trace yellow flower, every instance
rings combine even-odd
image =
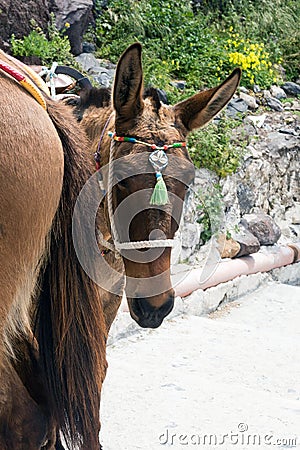
[[[70,23],[68,22],[65,23],[65,28],[68,28],[66,29],[70,28]]]

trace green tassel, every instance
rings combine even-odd
[[[167,204],[169,201],[167,188],[161,173],[157,171],[156,176],[156,184],[153,191],[150,201],[151,206],[152,205],[158,205],[158,206]]]

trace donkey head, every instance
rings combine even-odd
[[[117,66],[113,94],[113,104],[115,111],[115,140],[112,145],[114,164],[113,173],[114,179],[111,200],[114,223],[120,242],[140,242],[139,250],[121,250],[126,274],[126,292],[131,316],[143,327],[157,328],[172,309],[174,304],[174,293],[170,278],[170,260],[171,250],[162,243],[161,247],[148,249],[142,247],[141,241],[173,239],[179,223],[186,191],[194,176],[194,170],[185,144],[188,133],[192,130],[204,126],[222,109],[234,94],[240,79],[240,70],[236,69],[220,86],[197,94],[173,106],[168,106],[160,102],[157,92],[153,89],[144,94],[140,44],[136,43],[129,47],[121,57]],[[155,146],[161,147],[167,146],[162,154],[168,157],[167,166],[161,171],[166,186],[168,201],[163,204],[151,204],[150,199],[156,184],[156,174],[148,156],[153,153]],[[135,139],[123,141],[123,137]]]

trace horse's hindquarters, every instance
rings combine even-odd
[[[2,335],[9,327],[13,332],[16,323],[25,325],[26,310],[35,285],[39,265],[46,248],[47,235],[50,229],[57,208],[61,193],[63,173],[63,153],[59,138],[52,123],[47,114],[33,98],[5,76],[0,78],[0,256],[0,331]],[[0,361],[2,350],[0,349]]]

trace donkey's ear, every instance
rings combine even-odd
[[[116,113],[116,128],[120,127],[124,130],[131,128],[133,119],[142,111],[143,107],[142,91],[143,89],[143,77],[141,57],[142,49],[140,43],[136,43],[127,48],[120,59],[117,66],[113,91],[113,103]]]
[[[174,106],[176,116],[180,118],[184,126],[190,131],[194,129],[202,127],[214,118],[213,117],[219,113],[229,101],[232,97],[239,83],[241,76],[241,70],[237,67],[228,78],[220,85],[214,88],[198,93]]]

